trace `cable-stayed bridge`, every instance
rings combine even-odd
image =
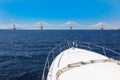
[[[15,31],[16,27],[18,29],[32,29],[30,30],[34,29],[38,30],[49,29],[71,29],[69,30],[76,29],[97,29],[101,30],[99,29],[104,30],[116,30],[120,29],[119,27],[116,27],[111,25],[104,22],[100,22],[89,26],[82,25],[73,21],[69,21],[65,23],[57,25],[50,24],[46,22],[41,21],[33,24],[21,24],[15,23],[8,25],[6,25],[0,24],[0,28],[3,29],[14,29]]]
[[[93,25],[90,26],[91,30],[92,28],[95,29],[108,30],[118,29],[116,28],[118,27],[116,27],[104,22],[100,22],[98,23],[97,23]]]
[[[98,29],[101,30],[99,29],[104,30],[113,30],[118,29],[120,28],[116,27],[104,22],[100,22],[89,26],[82,25],[73,21],[69,21],[67,22],[59,25],[55,25],[44,22],[42,22],[43,26],[44,29],[71,29],[69,30],[76,29]],[[41,22],[37,22],[39,23],[32,25],[37,28],[41,27],[40,26]],[[40,27],[38,27],[38,26],[39,26]]]
[[[65,23],[57,26],[59,26],[59,28],[66,29],[80,29],[85,28],[85,26],[77,23],[73,21],[69,21]]]

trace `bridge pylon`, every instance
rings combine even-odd
[[[104,23],[102,21],[100,24],[101,30],[104,30]]]
[[[16,25],[17,24],[13,23],[13,30],[16,30]]]
[[[43,24],[41,20],[40,25],[40,29],[43,30]]]
[[[71,31],[73,29],[72,24],[73,26],[73,22],[71,21],[70,21],[70,29]]]

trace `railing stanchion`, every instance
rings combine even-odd
[[[43,73],[42,78],[41,80],[45,80],[45,77]]]
[[[76,42],[76,49],[78,47],[77,40]]]
[[[49,65],[49,59],[48,62],[48,71],[50,66]]]
[[[61,52],[61,43],[60,45],[60,54]]]
[[[103,48],[103,52],[105,56],[107,56],[106,53],[104,46]]]
[[[91,52],[91,48],[89,43],[88,42],[88,47]]]
[[[54,51],[54,49],[52,53],[53,53],[53,61],[55,57]]]
[[[67,44],[70,49],[72,47],[67,40]]]

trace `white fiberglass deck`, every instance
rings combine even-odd
[[[67,68],[69,64],[80,62],[88,62],[92,60],[105,60],[109,59],[109,58],[94,52],[89,51],[81,49],[75,48],[71,48],[66,50],[61,53],[56,57],[51,65],[47,78],[47,80],[120,80],[120,65],[117,64],[113,62],[104,62],[89,64],[77,67],[73,67],[69,69]],[[59,72],[59,76],[58,74]]]

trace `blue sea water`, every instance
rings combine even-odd
[[[58,44],[62,42],[73,41],[82,41],[91,43],[103,46],[109,48],[118,52],[120,52],[120,31],[118,30],[119,31],[106,30],[100,31],[102,30],[71,30],[73,31],[67,30],[42,30],[44,31],[36,30],[18,30],[14,31],[10,30],[1,30],[0,33],[0,80],[40,80],[42,75],[43,68],[45,61],[46,57],[50,50]]]

